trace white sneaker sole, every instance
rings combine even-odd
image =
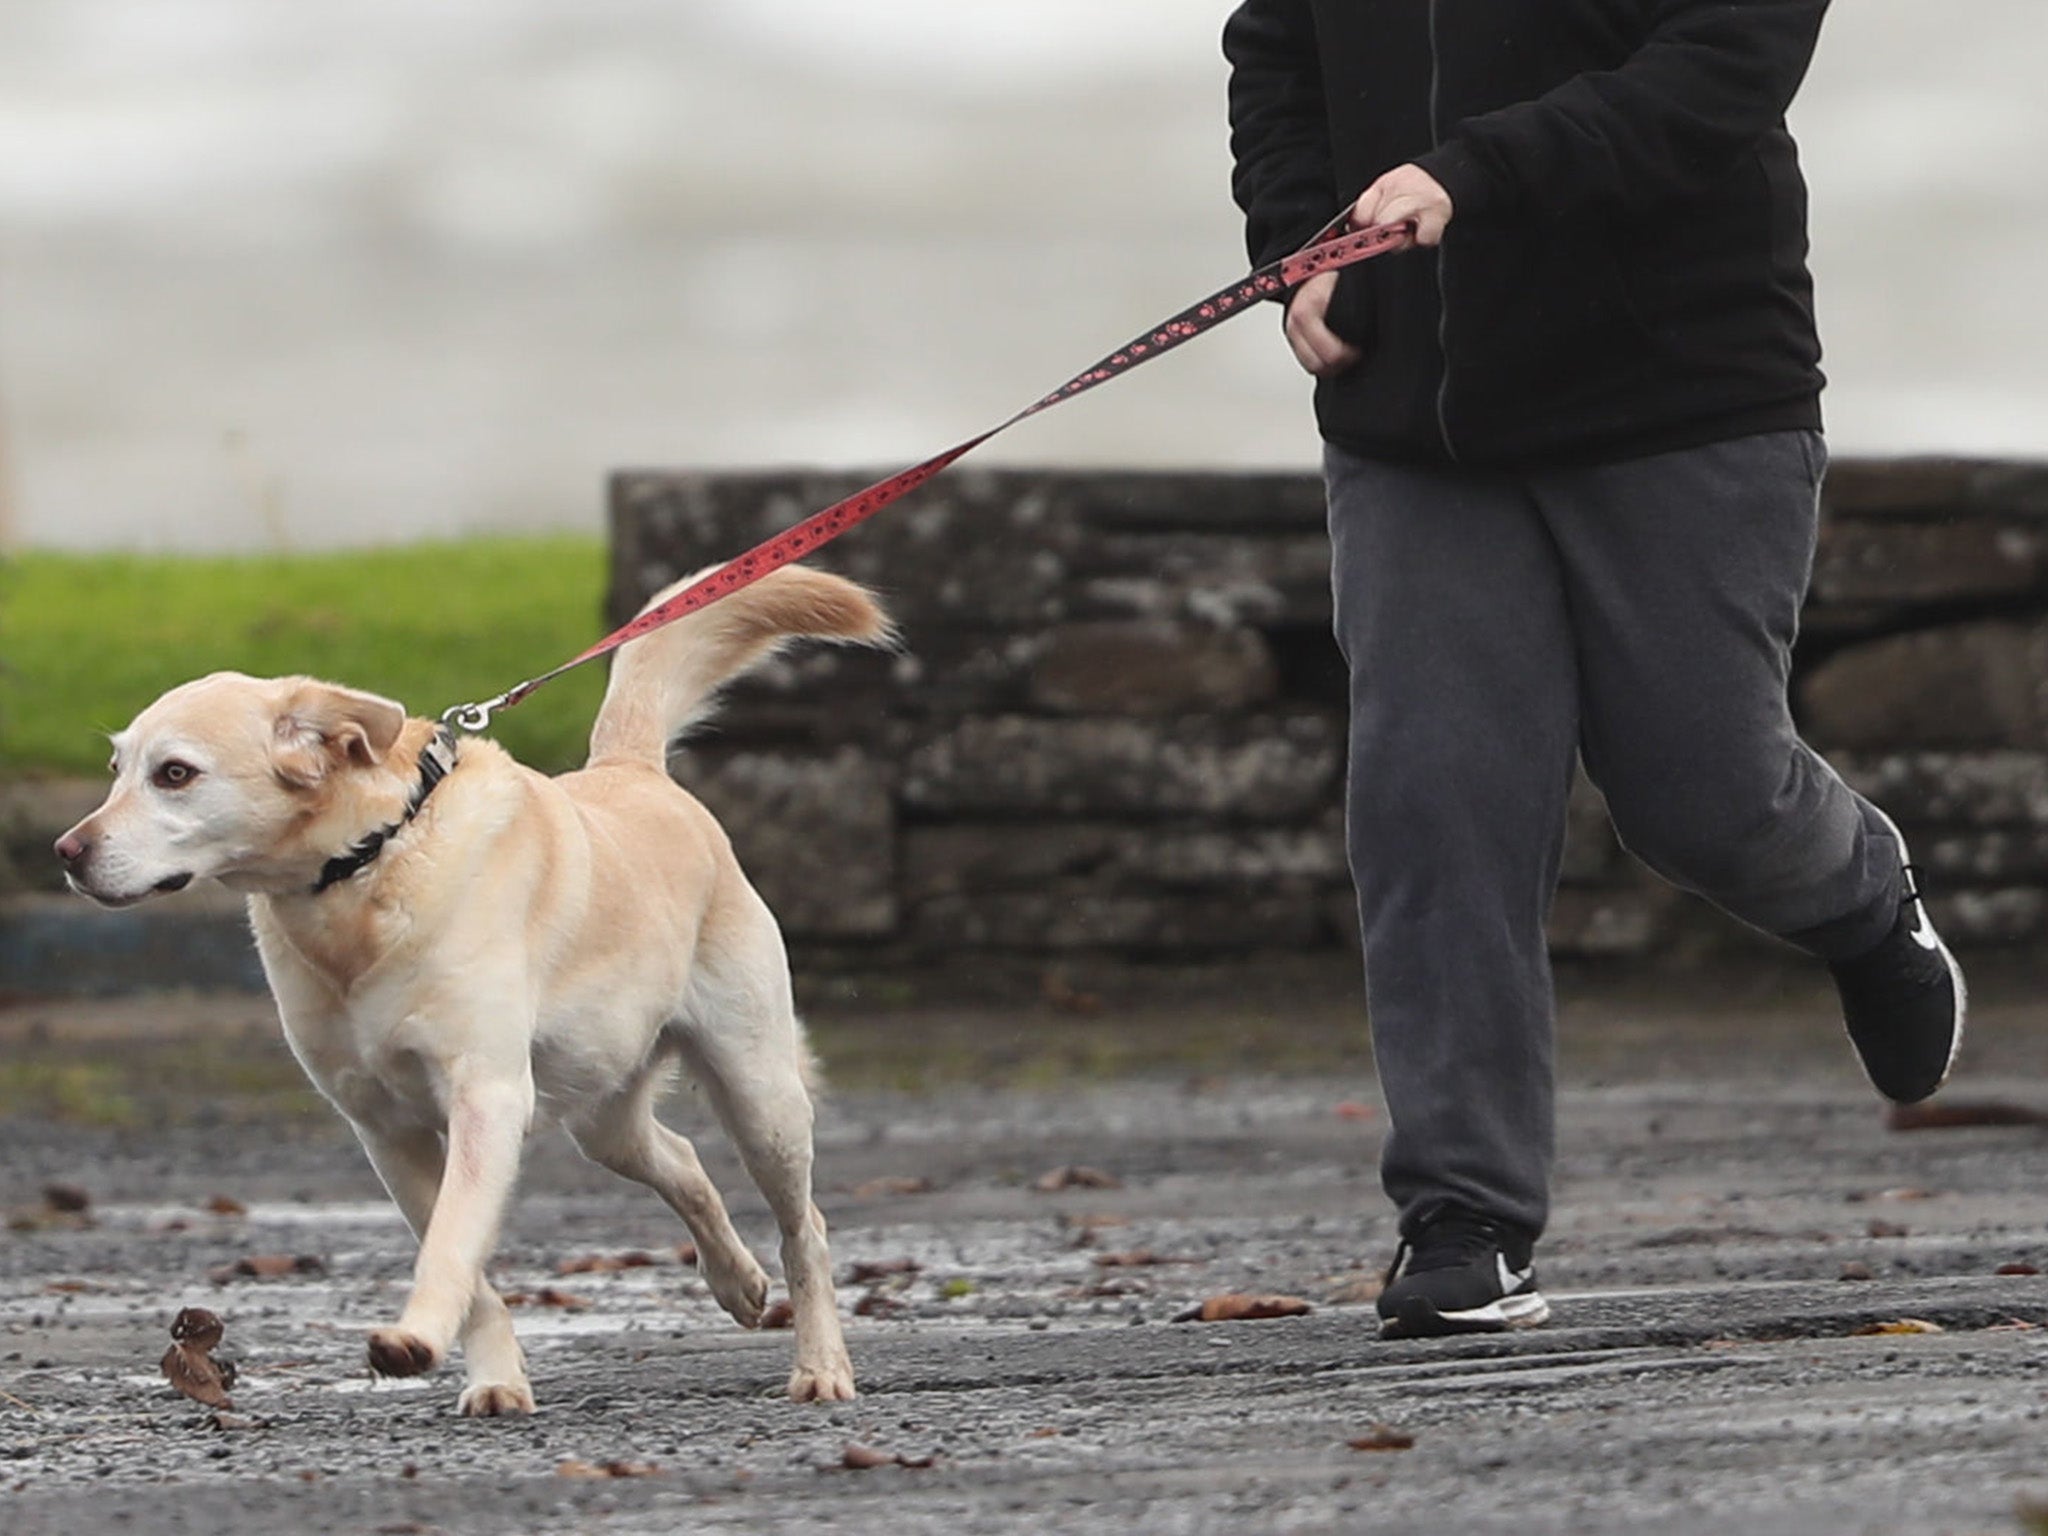
[[[1959,1054],[1963,1041],[1968,1000],[1965,979],[1958,963],[1946,943],[1935,928],[1929,914],[1925,924],[1936,940],[1936,949],[1948,969],[1955,994],[1955,1006],[1950,1050],[1940,1078],[1930,1095],[1946,1083]],[[1871,802],[1871,808],[1893,838],[1899,851],[1902,869],[1911,863],[1910,849],[1896,822],[1881,808]]]
[[[1432,1308],[1414,1316],[1412,1327],[1402,1317],[1382,1318],[1380,1333],[1384,1338],[1419,1338],[1471,1333],[1490,1333],[1537,1326],[1549,1320],[1550,1308],[1540,1292],[1533,1291],[1503,1297],[1482,1307],[1439,1313]]]

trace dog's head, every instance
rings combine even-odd
[[[217,673],[165,693],[112,739],[114,783],[107,800],[54,845],[71,888],[107,907],[123,907],[209,877],[243,890],[305,889],[324,860],[369,824],[390,796],[389,775],[380,771],[407,721],[403,706],[391,700],[305,678],[257,679],[234,673]]]

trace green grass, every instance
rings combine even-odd
[[[283,1121],[325,1123],[332,1115],[274,1029],[261,1035],[69,1042],[10,1041],[0,1056],[0,1127],[11,1119],[48,1121],[113,1129],[206,1121],[245,1124]]]
[[[419,716],[491,696],[566,659],[603,634],[604,546],[596,537],[483,539],[339,553],[224,558],[26,553],[0,566],[0,772],[97,775],[105,771],[107,739],[164,689],[211,671],[229,669],[260,675],[308,674],[395,697]],[[500,719],[491,733],[524,761],[549,772],[580,764],[604,679],[601,662],[549,685]]]
[[[963,1083],[1034,1092],[1058,1092],[1078,1085],[1166,1075],[1195,1080],[1255,1074],[1324,1076],[1350,1080],[1371,1076],[1370,1046],[1356,1009],[1319,1008],[1307,1017],[1292,1009],[1249,1001],[1220,1008],[1112,1008],[1094,1017],[1058,1014],[1029,1003],[1011,1007],[941,1006],[853,1013],[814,1009],[807,1016],[811,1044],[821,1060],[826,1090],[889,1090],[929,1095]]]
[[[118,1068],[91,1060],[26,1059],[15,1053],[0,1063],[0,1120],[25,1116],[109,1128],[129,1128],[139,1123],[138,1107],[128,1093],[125,1076]]]

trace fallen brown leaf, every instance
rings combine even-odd
[[[757,1327],[766,1330],[786,1329],[793,1326],[793,1304],[785,1297],[772,1303],[763,1311]]]
[[[1208,1322],[1270,1319],[1304,1315],[1313,1311],[1313,1305],[1303,1298],[1285,1295],[1256,1295],[1241,1293],[1229,1293],[1208,1298],[1195,1307],[1175,1317],[1174,1321],[1195,1321]]]
[[[1907,1317],[1890,1321],[1867,1324],[1852,1330],[1852,1337],[1937,1334],[1945,1331],[1940,1325],[1927,1320]]]
[[[677,1245],[674,1250],[677,1261],[682,1265],[691,1266],[696,1266],[699,1261],[698,1250],[694,1244],[685,1242]]]
[[[273,1279],[295,1274],[319,1274],[325,1272],[326,1262],[317,1255],[263,1254],[246,1256],[229,1264],[214,1267],[208,1271],[208,1280],[217,1285],[226,1285],[239,1278]]]
[[[1838,1277],[1841,1281],[1871,1281],[1876,1277],[1869,1266],[1859,1261],[1849,1261],[1842,1264]]]
[[[1887,1128],[1896,1132],[1981,1127],[2048,1127],[2048,1111],[2010,1101],[1965,1099],[1887,1106],[1884,1117]]]
[[[206,1201],[203,1208],[212,1215],[236,1217],[247,1215],[247,1208],[242,1202],[226,1195],[216,1194]]]
[[[1091,1259],[1094,1265],[1105,1268],[1125,1268],[1201,1264],[1208,1261],[1199,1258],[1161,1255],[1147,1248],[1097,1254]]]
[[[1121,1187],[1121,1180],[1108,1172],[1082,1165],[1065,1165],[1048,1171],[1034,1181],[1034,1188],[1042,1192],[1053,1192],[1073,1188],[1111,1189]]]
[[[1382,1423],[1375,1423],[1365,1434],[1347,1441],[1348,1447],[1354,1450],[1370,1452],[1404,1451],[1413,1448],[1416,1439],[1413,1435]]]
[[[933,1468],[939,1459],[936,1452],[917,1457],[884,1451],[856,1442],[849,1442],[842,1451],[841,1466],[850,1470],[868,1470],[891,1465],[920,1470]]]
[[[211,1352],[224,1338],[224,1325],[218,1315],[205,1308],[182,1308],[171,1325],[172,1344],[160,1361],[161,1372],[182,1395],[216,1409],[232,1409],[233,1405],[227,1390],[235,1380],[233,1364],[214,1360]]]
[[[870,1291],[863,1294],[853,1305],[851,1309],[855,1316],[882,1318],[891,1316],[904,1309],[902,1303],[879,1291]]]
[[[232,1409],[233,1404],[226,1389],[225,1374],[217,1363],[205,1352],[174,1343],[160,1360],[160,1370],[178,1392],[209,1407]]]
[[[23,1232],[57,1229],[72,1230],[90,1228],[96,1224],[90,1209],[90,1198],[82,1188],[64,1184],[51,1184],[44,1189],[42,1203],[32,1207],[12,1207],[5,1213],[8,1230]]]
[[[855,1198],[864,1199],[913,1195],[929,1192],[933,1187],[929,1179],[915,1176],[885,1176],[866,1181],[854,1187],[851,1193]]]
[[[586,1310],[591,1304],[586,1298],[551,1287],[542,1287],[532,1293],[520,1292],[507,1293],[502,1298],[507,1306],[538,1306],[556,1308],[568,1311]]]
[[[225,1324],[217,1314],[206,1308],[186,1307],[175,1316],[170,1329],[173,1340],[187,1347],[209,1352],[219,1344],[224,1336]]]
[[[661,1475],[661,1468],[656,1463],[613,1460],[594,1463],[573,1459],[565,1459],[557,1464],[555,1475],[566,1478],[593,1479],[641,1478]]]
[[[1083,1212],[1079,1213],[1062,1213],[1058,1218],[1059,1224],[1064,1228],[1092,1233],[1107,1229],[1124,1227],[1131,1225],[1131,1218],[1120,1214],[1105,1212]]]
[[[1867,1226],[1868,1235],[1873,1238],[1902,1238],[1909,1235],[1909,1230],[1905,1225],[1880,1219],[1872,1219]]]
[[[866,1284],[921,1272],[923,1266],[919,1261],[906,1256],[883,1260],[868,1260],[854,1261],[850,1267],[847,1284]]]
[[[2022,1261],[2015,1261],[1999,1265],[1993,1273],[2000,1276],[2035,1276],[2040,1274],[2041,1270],[2033,1264]]]
[[[1872,1198],[1889,1201],[1918,1201],[1936,1198],[1936,1192],[1923,1188],[1907,1186],[1890,1188],[1880,1191]]]

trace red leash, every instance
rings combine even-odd
[[[1410,244],[1414,226],[1404,223],[1347,232],[1348,216],[1341,215],[1300,250],[1199,301],[996,426],[822,509],[718,568],[659,605],[644,612],[565,663],[490,700],[452,707],[441,719],[470,733],[485,730],[496,712],[517,704],[546,682],[745,587],[826,544],[923,484],[978,446],[1024,420],[1094,388],[1197,337],[1235,315],[1321,272],[1333,271]]]

